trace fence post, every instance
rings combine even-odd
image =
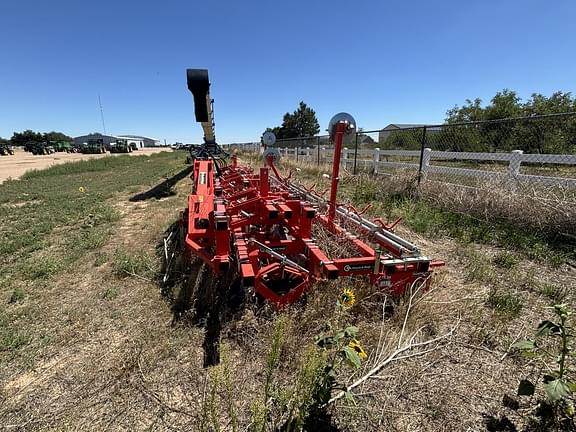
[[[342,161],[342,165],[344,169],[347,169],[348,157],[348,148],[346,147],[344,147],[342,152],[343,154]]]
[[[358,144],[358,132],[356,132],[355,135],[355,141],[354,154],[353,171],[353,175],[356,175],[357,173],[357,162]]]
[[[508,173],[509,177],[515,178],[520,174],[521,156],[524,152],[521,150],[513,150],[512,152],[511,150],[512,156],[509,162]]]
[[[306,147],[305,162],[310,162],[310,148],[308,147]]]
[[[421,141],[420,163],[419,165],[418,178],[417,182],[420,184],[423,175],[424,159],[424,154],[426,143],[426,138],[427,128],[428,127],[424,126]],[[428,156],[428,163],[429,161],[429,154]]]
[[[296,162],[298,162],[299,158],[299,146],[296,146],[295,150],[296,154],[295,153],[296,158]]]
[[[319,167],[320,163],[320,138],[318,135],[317,140],[317,145],[316,143],[317,151],[317,164]]]
[[[378,169],[380,158],[380,148],[375,148],[373,151],[373,172],[374,174],[378,174]]]
[[[422,153],[421,163],[420,167],[420,171],[418,181],[420,184],[420,179],[425,180],[429,169],[432,150],[433,149],[427,148],[425,148]]]

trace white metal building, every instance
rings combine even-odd
[[[160,140],[155,138],[150,137],[133,135],[129,134],[118,135],[118,138],[125,139],[129,141],[135,143],[140,147],[154,147],[160,145]]]

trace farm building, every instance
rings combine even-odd
[[[378,141],[381,142],[385,141],[393,132],[405,129],[423,128],[426,124],[390,124],[379,131],[379,137]],[[426,132],[435,132],[440,131],[440,127],[428,127]]]
[[[104,140],[104,144],[107,145],[113,142],[116,142],[117,138],[116,136],[105,135],[97,133],[93,133],[91,134],[75,137],[73,138],[74,142],[74,145],[78,146],[89,141],[90,140],[98,139],[102,139]]]
[[[160,140],[155,138],[150,137],[133,135],[127,134],[118,135],[118,138],[126,139],[130,142],[134,142],[140,147],[154,147],[160,145]]]
[[[370,136],[365,134],[359,133],[358,136],[357,141],[359,146],[369,146],[375,144],[375,143],[374,139]]]
[[[103,139],[105,146],[113,142],[116,142],[117,139],[126,139],[129,144],[135,144],[139,148],[148,147],[152,147],[160,145],[160,140],[153,138],[142,136],[124,134],[126,135],[105,135],[97,133],[93,133],[91,134],[85,135],[73,138],[75,145],[79,145],[93,139]]]

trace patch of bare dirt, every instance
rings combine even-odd
[[[14,156],[6,156],[0,157],[0,183],[10,178],[17,179],[27,171],[34,169],[44,169],[54,165],[60,164],[73,161],[82,160],[105,157],[116,156],[121,154],[93,154],[71,153],[59,152],[49,155],[34,155],[21,149],[16,149]],[[147,155],[163,151],[171,151],[170,149],[164,148],[144,148],[134,152],[127,154],[132,155]]]

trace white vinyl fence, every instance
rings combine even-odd
[[[508,153],[481,153],[436,151],[427,147],[422,154],[422,179],[431,174],[437,174],[448,177],[452,177],[484,179],[488,178],[519,181],[525,183],[536,183],[548,186],[558,186],[576,188],[576,155],[532,154],[525,154],[520,150],[515,150]],[[376,149],[358,149],[356,157],[357,169],[385,174],[398,169],[419,171],[421,152],[417,150],[383,150]],[[292,158],[313,163],[320,161],[324,163],[330,163],[333,158],[333,149],[323,147],[319,150],[315,148],[279,148],[281,155]],[[529,174],[521,174],[521,163],[568,165],[575,166],[574,172],[566,177]],[[450,166],[459,160],[464,164],[471,161],[492,161],[498,163],[493,165],[487,164],[484,169]],[[345,169],[352,169],[354,162],[354,149],[343,148],[341,163]]]

